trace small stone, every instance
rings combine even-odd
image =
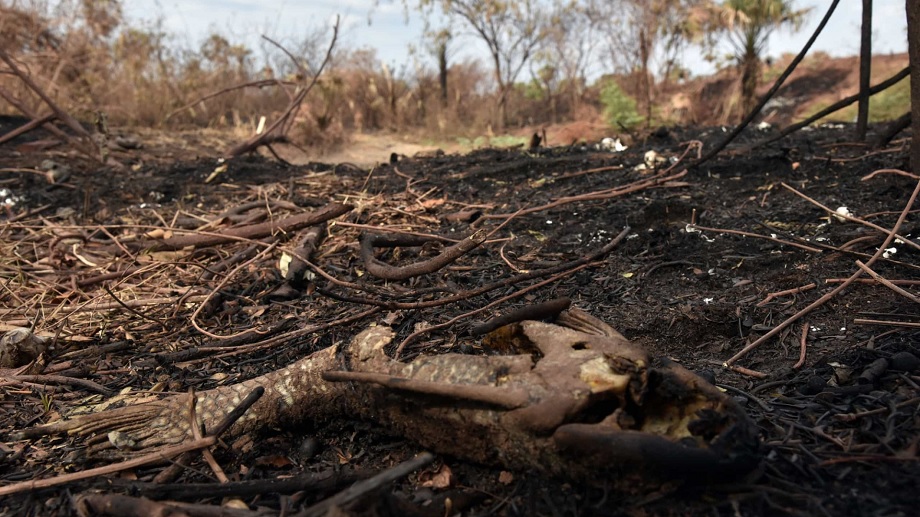
[[[897,371],[911,372],[920,368],[920,358],[909,352],[903,351],[890,356],[890,369]]]
[[[715,385],[716,383],[716,376],[715,372],[711,369],[704,369],[694,372],[703,379],[709,383]]]
[[[313,437],[306,437],[301,443],[298,449],[300,454],[305,460],[312,459],[316,454],[319,448],[319,443],[317,439]]]
[[[117,146],[127,150],[132,150],[141,148],[141,143],[136,137],[132,136],[120,136],[115,138],[115,143]]]
[[[805,384],[800,390],[802,394],[809,395],[815,395],[823,391],[827,386],[826,380],[819,376],[812,376],[808,378]]]

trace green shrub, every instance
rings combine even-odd
[[[881,123],[896,119],[910,110],[910,78],[906,78],[895,85],[870,97],[869,110],[869,123]],[[858,105],[855,103],[847,107],[819,120],[814,124],[820,124],[830,122],[854,122],[857,114]],[[830,102],[815,103],[816,104],[805,112],[802,118],[806,118],[820,111],[829,106]]]
[[[614,80],[608,80],[601,89],[600,96],[600,101],[604,107],[604,115],[605,119],[610,126],[615,128],[622,127],[630,130],[643,122],[643,117],[638,114],[636,101],[625,93]]]
[[[909,77],[886,90],[870,97],[869,108],[869,121],[873,123],[884,122],[896,119],[910,110],[910,79]],[[855,120],[858,109],[857,103],[840,111],[838,115],[829,117],[847,121]]]

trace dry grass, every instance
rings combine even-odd
[[[112,125],[174,129],[209,128],[231,129],[241,135],[252,135],[261,116],[273,120],[286,106],[299,79],[288,55],[279,48],[268,46],[263,58],[255,59],[253,51],[219,34],[212,34],[197,48],[184,48],[158,25],[138,26],[127,23],[117,2],[83,2],[76,0],[21,0],[0,6],[0,45],[66,111],[88,124],[104,112]],[[441,96],[437,70],[420,65],[393,69],[381,63],[372,50],[350,48],[340,45],[316,88],[309,93],[289,133],[296,145],[328,151],[338,148],[355,132],[423,133],[428,141],[472,140],[496,129],[497,100],[490,68],[477,61],[456,62],[450,66],[447,95]],[[522,83],[511,89],[507,103],[510,133],[521,127],[543,127],[574,122],[593,124],[601,107],[597,86],[611,77],[607,75],[593,85]],[[721,124],[731,112],[733,74],[727,71],[712,77],[655,87],[652,124]],[[313,71],[327,44],[330,34],[316,29],[288,43],[292,54]],[[2,91],[38,116],[48,112],[39,98],[11,74],[0,74]],[[824,62],[818,57],[806,61],[790,82],[812,84],[807,74],[822,75],[815,67]],[[637,97],[636,76],[630,75],[615,78],[628,96]],[[771,122],[783,123],[795,113],[772,115]],[[13,106],[4,102],[0,110],[13,111]],[[797,102],[800,111],[808,102]],[[248,83],[253,87],[233,88]]]
[[[263,115],[270,119],[281,111],[290,97],[295,71],[284,52],[276,48],[258,63],[251,50],[219,34],[212,34],[196,49],[177,46],[172,35],[157,26],[136,26],[126,23],[118,3],[27,0],[0,7],[0,44],[63,109],[83,121],[92,122],[101,111],[112,125],[163,128],[231,128],[250,135]],[[496,98],[491,85],[491,72],[475,60],[451,64],[446,98],[442,98],[436,70],[424,67],[391,69],[382,64],[373,51],[340,47],[317,87],[308,96],[291,132],[296,144],[329,149],[346,142],[350,133],[382,131],[411,132],[421,130],[431,138],[474,137],[490,131],[495,121]],[[564,90],[534,96],[521,88],[512,92],[508,103],[512,126],[537,125],[572,119],[580,105],[579,96]],[[328,41],[328,34],[316,30],[290,46],[295,56],[308,64],[314,62]],[[35,113],[45,112],[42,102],[15,77],[7,74],[0,75],[0,87]],[[247,83],[259,84],[248,88],[230,88]]]

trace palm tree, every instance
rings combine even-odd
[[[735,60],[741,72],[741,105],[744,113],[750,112],[756,101],[755,96],[760,76],[761,57],[769,37],[775,29],[785,26],[789,26],[796,30],[800,27],[805,15],[810,9],[795,10],[791,0],[724,0],[721,9],[722,20],[727,30],[727,38],[732,48]]]

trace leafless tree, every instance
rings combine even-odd
[[[515,1],[495,0],[420,0],[421,6],[439,5],[444,14],[451,18],[460,20],[487,46],[492,60],[493,76],[498,88],[498,108],[499,116],[498,124],[501,129],[507,124],[508,115],[507,104],[510,91],[514,83],[532,56],[546,29],[546,14],[538,0],[519,0]]]
[[[687,46],[713,30],[713,15],[715,11],[712,0],[589,0],[585,5],[592,19],[605,25],[607,56],[614,70],[633,75],[638,81],[636,90],[648,124],[652,120],[656,81],[654,68],[656,63],[660,64],[659,74],[667,80],[678,63],[681,52]]]
[[[554,121],[556,117],[556,96],[567,95],[571,112],[575,112],[584,94],[589,67],[596,62],[601,44],[604,40],[602,32],[604,24],[591,15],[590,3],[581,3],[568,0],[555,0],[548,18],[549,22],[531,65],[535,67],[531,74],[541,82],[549,98]]]
[[[438,73],[439,98],[442,107],[446,107],[448,103],[448,79],[450,46],[453,39],[453,35],[449,27],[443,27],[436,30],[428,30],[425,35],[427,51],[437,59]]]

